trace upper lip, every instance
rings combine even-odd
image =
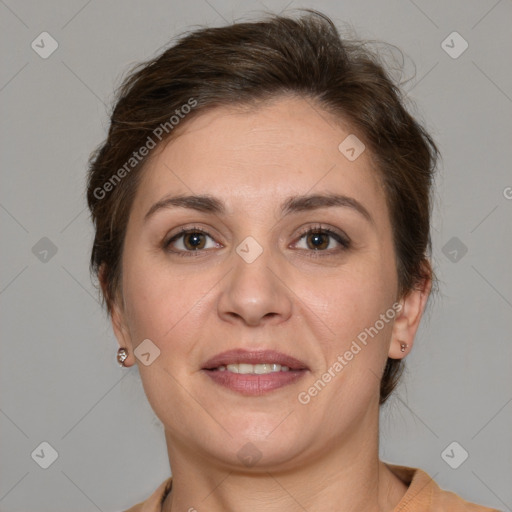
[[[244,363],[251,364],[260,364],[264,363],[279,364],[282,366],[286,366],[293,370],[297,370],[308,369],[306,365],[301,361],[291,356],[272,350],[258,350],[235,349],[223,352],[216,355],[204,363],[202,369],[213,369],[223,365]]]

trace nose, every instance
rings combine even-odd
[[[285,280],[271,256],[270,251],[264,250],[262,254],[255,260],[251,262],[246,261],[236,253],[233,254],[233,268],[223,281],[224,285],[218,300],[218,314],[224,321],[237,322],[250,326],[256,326],[267,323],[278,324],[290,318],[293,304],[291,297],[292,293],[286,285]]]

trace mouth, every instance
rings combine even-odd
[[[242,374],[251,374],[260,375],[283,371],[282,372],[290,371],[289,366],[272,363],[251,364],[245,363],[236,364],[230,363],[232,364],[222,365],[218,367],[210,369],[210,371],[228,371],[233,373]]]
[[[306,374],[310,370],[303,362],[291,356],[275,351],[249,351],[241,349],[234,349],[215,356],[203,364],[202,371],[216,383],[231,390],[244,395],[261,395],[295,382]]]

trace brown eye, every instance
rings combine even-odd
[[[202,230],[197,228],[193,228],[189,229],[183,229],[177,234],[172,237],[166,242],[163,243],[163,247],[166,251],[180,255],[191,255],[188,253],[196,253],[203,252],[204,249],[219,247],[221,244],[216,243],[209,234]],[[208,239],[212,240],[212,241],[208,247]]]
[[[330,240],[329,241],[330,236],[324,233],[316,232],[309,232],[306,237],[307,243],[309,248],[316,250],[322,249],[326,249],[328,247]]]
[[[193,232],[183,235],[184,245],[188,250],[192,250],[203,249],[205,245],[205,237],[203,233],[196,232]]]
[[[348,249],[350,245],[350,241],[346,235],[332,231],[332,230],[319,227],[315,227],[306,231],[301,235],[300,240],[305,239],[305,243],[306,247],[298,247],[312,251],[325,252],[329,254],[341,250]],[[336,244],[342,248],[336,247]]]

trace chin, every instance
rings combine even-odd
[[[266,473],[270,471],[285,470],[296,466],[297,462],[297,457],[304,451],[291,441],[287,445],[283,445],[283,439],[278,439],[277,442],[249,441],[236,437],[229,446],[219,446],[212,455],[220,464],[225,466],[227,470],[232,470],[236,468],[237,473],[244,469],[251,473]],[[213,447],[209,446],[210,452]]]
[[[230,470],[236,467],[238,471],[245,466],[251,472],[262,472],[285,468],[297,464],[297,459],[312,443],[293,425],[283,426],[286,421],[281,424],[284,415],[277,419],[273,416],[259,414],[253,415],[249,414],[244,416],[244,420],[237,423],[232,423],[225,428],[233,435],[221,435],[215,438],[210,438],[207,445],[199,447],[199,450],[208,452],[223,465]],[[205,443],[203,438],[201,444]]]

